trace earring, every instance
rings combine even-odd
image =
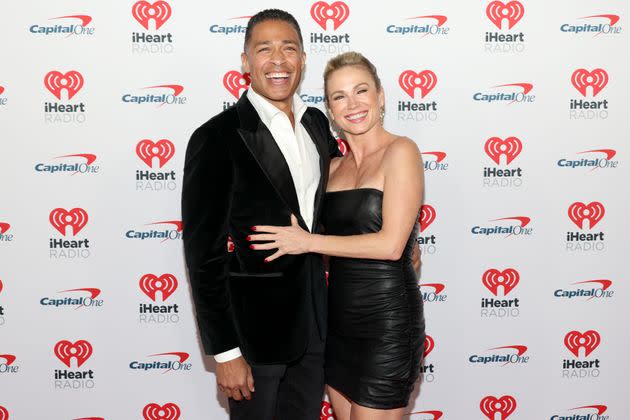
[[[382,127],[384,124],[384,118],[385,114],[384,107],[381,107],[380,110],[380,123]]]

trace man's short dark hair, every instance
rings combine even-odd
[[[303,50],[303,39],[299,25],[296,19],[289,13],[283,10],[277,9],[267,9],[257,13],[251,17],[246,27],[244,43],[244,51],[246,51],[248,43],[250,41],[253,28],[258,24],[270,20],[276,20],[283,21],[293,26],[298,35],[300,46]]]

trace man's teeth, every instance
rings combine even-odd
[[[367,112],[363,112],[363,113],[351,115],[346,118],[350,120],[355,120],[363,118],[367,115]]]
[[[288,78],[290,74],[286,73],[270,73],[266,75],[266,78],[275,78],[273,79],[280,78]]]

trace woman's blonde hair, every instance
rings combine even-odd
[[[377,90],[381,91],[381,82],[374,65],[364,56],[360,53],[351,51],[352,52],[343,53],[329,60],[326,66],[323,74],[324,82],[324,97],[328,100],[328,93],[327,88],[328,80],[332,73],[342,68],[349,66],[356,66],[365,69],[372,77],[375,83]]]

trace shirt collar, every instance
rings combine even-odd
[[[266,99],[252,89],[250,88],[247,92],[247,98],[256,110],[265,125],[269,126],[276,117],[281,114],[286,115],[286,114],[271,103]],[[293,100],[292,110],[296,121],[301,121],[302,116],[307,111],[307,106],[296,93],[295,95],[294,93]]]

